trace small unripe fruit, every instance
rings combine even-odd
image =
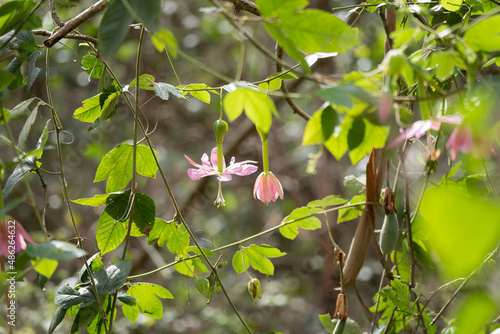
[[[380,238],[380,246],[381,252],[385,255],[390,254],[395,248],[398,240],[399,232],[399,226],[397,216],[395,213],[391,213],[388,215],[386,215],[383,224],[381,231]]]
[[[338,320],[334,329],[332,333],[333,334],[342,334],[344,331],[346,323],[346,320]]]
[[[214,124],[214,129],[217,143],[222,143],[224,138],[224,134],[228,131],[228,125],[225,121],[221,120],[217,120]]]
[[[257,299],[261,299],[262,297],[262,290],[260,282],[257,278],[253,278],[249,281],[248,286],[248,290],[255,303],[257,302]]]

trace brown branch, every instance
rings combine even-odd
[[[48,39],[44,43],[45,46],[49,48],[54,45],[67,35],[74,29],[106,8],[108,1],[106,0],[100,0],[100,1],[91,6],[81,13],[65,23],[63,26]]]
[[[65,23],[59,18],[55,9],[55,0],[49,0],[49,5],[51,12],[52,19],[53,19],[56,24],[60,27],[63,27]]]
[[[224,0],[224,1],[232,3],[236,11],[244,10],[253,14],[257,16],[261,16],[257,6],[251,1],[247,0]]]
[[[79,34],[71,33],[66,34],[63,38],[72,39],[82,40],[90,42],[96,45],[97,43],[97,39],[93,37]],[[44,30],[34,30],[32,31],[34,35],[45,36],[49,37],[52,35],[51,32]]]

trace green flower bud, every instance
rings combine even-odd
[[[261,299],[262,297],[262,292],[261,285],[260,281],[256,278],[253,278],[249,281],[248,286],[248,290],[255,303],[257,302],[257,299]]]
[[[216,140],[218,144],[223,142],[224,136],[228,129],[228,125],[225,121],[221,120],[217,120],[214,124],[214,129],[216,137]]]

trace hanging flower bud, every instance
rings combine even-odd
[[[335,315],[337,315],[339,319],[339,320],[344,321],[348,318],[348,306],[347,297],[344,293],[340,293],[337,298]]]
[[[262,292],[261,285],[260,281],[256,278],[253,278],[249,281],[248,286],[248,290],[255,303],[257,302],[257,299],[261,299],[262,297]]]
[[[225,121],[221,120],[217,120],[214,124],[214,129],[217,143],[222,143],[224,138],[224,134],[228,131],[228,125]]]

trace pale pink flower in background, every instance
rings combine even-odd
[[[31,243],[35,243],[19,222],[13,219],[8,219],[0,222],[0,255],[3,255],[6,259],[10,255],[9,246],[15,246],[15,253],[18,253],[25,249],[26,249],[26,241]],[[15,222],[13,224],[8,222]]]
[[[255,183],[254,190],[254,198],[258,199],[267,205],[270,201],[274,202],[279,196],[282,200],[284,197],[283,189],[279,181],[272,172],[262,172],[258,177]]]
[[[458,151],[461,151],[466,154],[471,152],[475,158],[490,158],[492,154],[495,155],[496,151],[490,139],[487,134],[481,135],[475,135],[470,125],[466,124],[462,124],[453,130],[445,146],[450,149],[450,158],[454,161],[457,157]]]
[[[463,117],[457,114],[458,115],[453,115],[441,116],[434,119],[420,120],[413,123],[408,129],[404,130],[400,129],[401,133],[396,139],[387,146],[388,149],[394,148],[402,143],[406,140],[412,138],[419,138],[426,134],[426,132],[432,129],[437,131],[441,128],[441,123],[454,124],[461,124]]]
[[[258,168],[251,164],[258,163],[255,161],[247,160],[236,163],[234,157],[231,158],[229,166],[226,167],[225,158],[223,161],[223,171],[218,173],[217,162],[217,148],[214,148],[211,153],[210,162],[208,156],[205,152],[201,159],[202,164],[197,164],[186,155],[183,156],[194,166],[198,168],[189,168],[186,174],[193,180],[199,180],[204,177],[213,175],[217,175],[217,179],[220,181],[228,181],[232,180],[231,174],[242,176],[250,175],[255,172]]]

